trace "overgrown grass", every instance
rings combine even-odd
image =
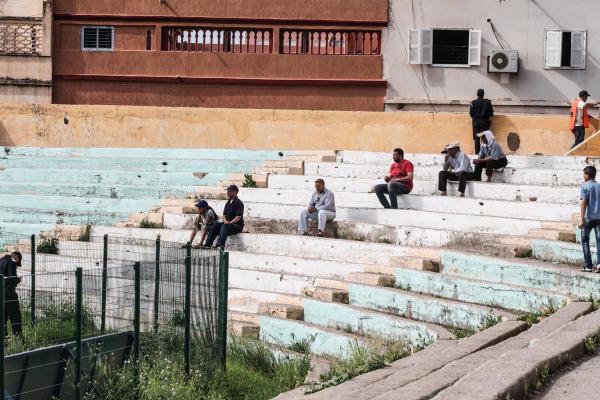
[[[44,238],[37,247],[37,253],[49,254],[53,254],[55,255],[59,254],[58,244],[58,240],[54,238]]]
[[[539,310],[521,314],[518,320],[526,322],[530,325],[539,323],[542,319],[546,318],[553,314],[557,311],[554,307],[546,307],[548,308],[543,308]]]
[[[310,368],[308,356],[299,357],[291,354],[276,355],[263,343],[256,340],[235,337],[230,338],[226,371],[215,371],[213,367],[193,369],[187,378],[183,372],[181,352],[170,351],[174,342],[144,350],[146,354],[139,367],[140,371],[138,385],[135,378],[133,364],[129,362],[121,369],[110,374],[106,382],[104,391],[101,396],[88,396],[87,399],[122,400],[171,400],[267,400],[303,384]],[[164,336],[176,337],[168,333]]]
[[[257,187],[257,183],[253,178],[252,174],[244,174],[244,181],[242,185],[242,187],[247,188],[255,188]]]
[[[164,228],[163,224],[159,223],[155,223],[148,220],[148,216],[147,218],[142,219],[139,224],[139,228],[146,229],[162,229]]]
[[[321,383],[311,383],[306,392],[313,393],[332,386],[336,386],[357,376],[383,367],[392,362],[405,357],[411,354],[403,342],[390,342],[378,340],[370,340],[365,344],[360,344],[356,342],[350,347],[350,354],[346,358],[335,360],[331,365],[329,372],[321,376]]]

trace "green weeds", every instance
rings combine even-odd
[[[37,247],[37,253],[49,254],[53,254],[55,255],[59,254],[58,241],[58,239],[52,238],[44,238]]]

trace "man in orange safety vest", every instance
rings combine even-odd
[[[591,99],[589,94],[586,90],[582,90],[579,94],[579,97],[573,100],[571,104],[571,113],[570,128],[574,136],[575,141],[571,149],[583,142],[585,138],[585,129],[589,127],[589,121],[588,108],[600,104],[592,99]]]

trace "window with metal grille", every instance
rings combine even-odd
[[[81,49],[87,51],[112,51],[114,44],[114,27],[104,27],[84,26],[81,30]]]

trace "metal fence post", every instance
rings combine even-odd
[[[102,274],[101,305],[101,333],[104,333],[106,328],[106,314],[107,292],[107,277],[108,255],[108,236],[106,233],[103,238],[103,257],[102,270]]]
[[[191,318],[191,244],[189,241],[186,247],[185,270],[185,294],[184,307],[185,321],[184,344],[184,371],[186,375],[189,375],[190,369],[190,352]]]
[[[153,321],[154,331],[157,332],[158,330],[159,306],[160,292],[160,275],[161,239],[159,234],[156,239],[155,248],[155,283],[154,290]]]
[[[75,399],[80,400],[81,398],[81,392],[80,388],[81,376],[81,364],[82,342],[82,304],[83,300],[82,275],[82,268],[78,267],[76,270],[76,289],[75,332],[76,338],[74,368],[74,379]]]
[[[218,297],[218,342],[219,346],[221,367],[224,369],[226,368],[227,342],[227,315],[228,293],[228,276],[229,256],[229,252],[221,252],[219,259],[219,274]]]
[[[35,235],[31,235],[30,246],[31,244],[31,269],[30,274],[31,272],[31,281],[30,304],[31,324],[35,326],[36,320],[36,299],[35,295],[36,291],[36,244]]]
[[[0,344],[0,400],[5,400],[5,341],[4,339],[6,335],[4,322],[5,320],[5,288],[4,284],[5,282],[4,277],[1,278],[0,289],[0,339],[1,337]]]
[[[133,354],[135,369],[135,376],[137,380],[139,371],[139,365],[138,365],[140,350],[140,283],[140,262],[136,262],[134,265],[134,341]]]

